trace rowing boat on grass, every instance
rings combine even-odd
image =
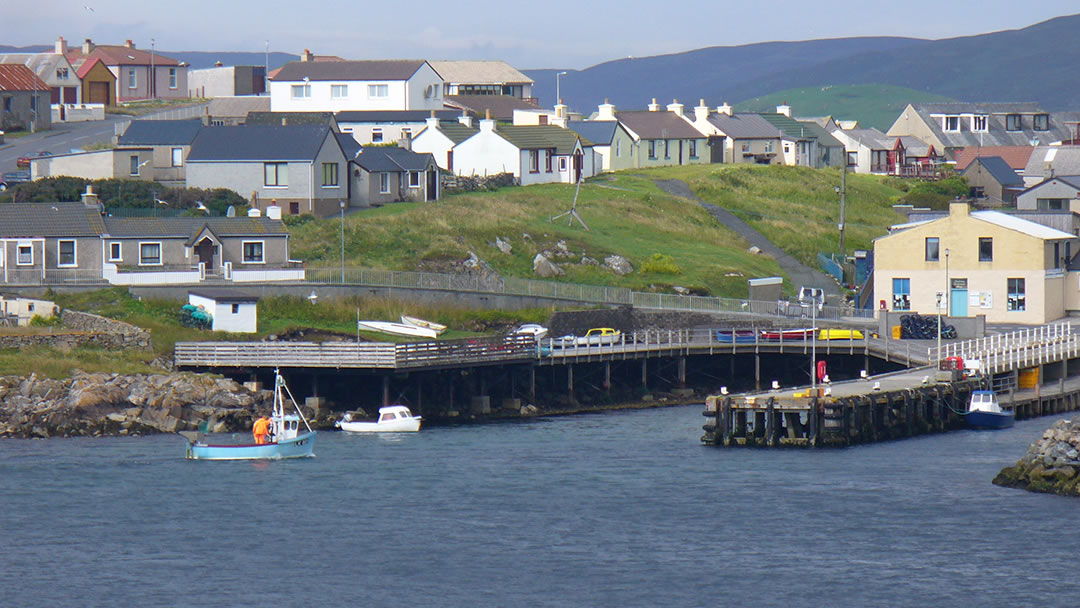
[[[431,330],[435,332],[439,335],[446,331],[447,326],[433,322],[402,314],[400,318],[402,323],[408,325]]]
[[[438,334],[435,330],[401,323],[377,321],[358,321],[357,326],[359,330],[373,331],[378,332],[404,336],[427,338],[435,338]]]

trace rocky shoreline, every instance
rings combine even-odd
[[[1029,491],[1056,494],[1064,496],[1080,496],[1080,420],[1060,420],[1054,426],[1047,430],[1039,440],[1030,446],[1024,457],[1013,466],[1002,469],[994,479],[993,483],[1000,486],[1024,489]]]

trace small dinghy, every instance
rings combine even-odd
[[[437,337],[446,331],[447,326],[433,322],[402,314],[400,318],[403,324],[434,331]]]
[[[270,418],[269,440],[265,443],[223,444],[206,443],[204,432],[180,432],[188,441],[186,452],[186,459],[203,460],[248,460],[297,458],[314,456],[313,449],[316,432],[310,427],[285,384],[284,378],[275,369],[275,382],[273,412]],[[295,408],[296,414],[284,414],[284,397],[286,393]],[[300,433],[299,426],[301,420],[306,428],[306,432]]]
[[[1002,409],[993,391],[983,390],[973,391],[965,419],[968,427],[975,429],[999,429],[1008,428],[1014,425],[1015,416],[1013,411]]]
[[[358,321],[357,324],[359,330],[373,331],[395,335],[426,338],[432,339],[437,337],[438,333],[432,329],[401,323],[377,321]]]
[[[421,417],[412,415],[408,407],[400,404],[379,408],[379,417],[377,421],[359,421],[353,420],[352,413],[346,413],[342,420],[334,424],[343,431],[358,433],[370,433],[383,432],[387,433],[408,432],[419,432],[421,425]]]

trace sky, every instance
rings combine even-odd
[[[441,59],[502,59],[521,69],[540,68],[582,69],[608,60],[679,52],[710,46],[725,46],[779,40],[802,40],[858,36],[903,36],[921,38],[949,38],[1024,27],[1055,17],[1080,12],[1077,0],[1041,0],[1029,4],[1010,0],[906,0],[902,2],[853,3],[848,0],[765,0],[665,2],[654,0],[589,0],[585,2],[553,4],[467,0],[408,0],[402,3],[323,0],[316,2],[276,2],[272,0],[183,0],[179,2],[99,0],[11,2],[0,8],[0,44],[15,46],[52,43],[60,36],[75,44],[88,37],[100,44],[119,44],[130,38],[138,47],[169,51],[262,51],[266,49],[297,54],[306,48],[316,54],[337,55],[349,59],[406,58]]]

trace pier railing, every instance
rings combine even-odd
[[[1024,368],[1075,357],[1080,355],[1080,335],[1073,333],[1070,322],[1066,321],[986,337],[943,345],[940,350],[936,346],[929,348],[929,358],[933,365],[949,357],[961,357],[966,360],[976,359],[980,361],[984,372],[993,373]]]

